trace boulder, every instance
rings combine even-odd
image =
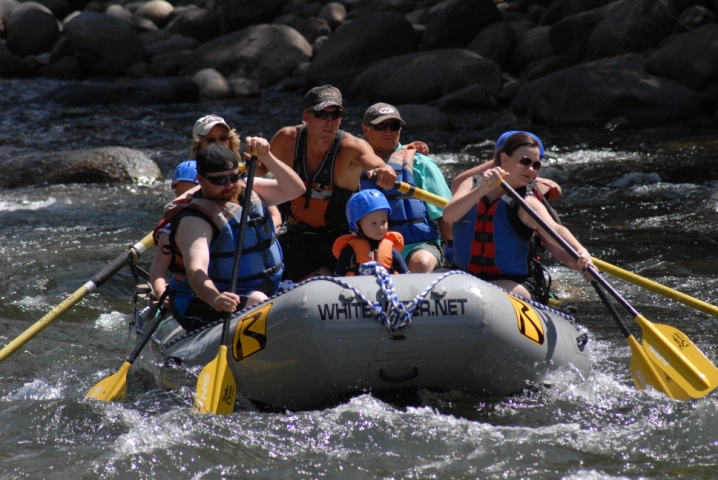
[[[353,95],[364,96],[371,99],[378,98],[388,102],[422,103],[431,101],[474,84],[482,84],[491,95],[495,95],[501,87],[501,68],[495,62],[485,59],[467,49],[442,49],[426,52],[419,52],[387,59],[379,62],[364,70],[353,82],[350,91]]]
[[[227,78],[235,75],[256,80],[263,86],[269,85],[288,77],[301,64],[311,57],[311,47],[304,37],[295,30],[285,25],[256,25],[212,40],[193,50],[193,55],[182,67],[179,76],[192,76],[195,72],[212,67]]]
[[[296,30],[305,37],[310,44],[314,42],[318,37],[327,36],[331,33],[331,29],[326,21],[317,17],[302,18],[292,14],[288,14],[277,18],[274,23],[286,25]]]
[[[528,83],[516,96],[511,104],[511,110],[535,123],[572,126],[579,125],[602,125],[609,120],[622,116],[633,122],[654,122],[679,119],[698,115],[701,110],[699,98],[688,88],[676,82],[656,77],[645,72],[643,59],[638,54],[628,54],[592,62],[561,70]]]
[[[542,26],[553,25],[566,18],[585,12],[597,9],[611,3],[616,3],[616,0],[553,0],[548,4],[541,17],[538,24]]]
[[[158,28],[163,28],[168,22],[170,16],[174,9],[173,5],[165,0],[150,0],[138,8],[134,15],[151,20]]]
[[[196,39],[200,42],[206,42],[222,34],[221,25],[221,17],[214,11],[204,8],[192,6],[181,10],[178,9],[177,15],[172,18],[168,23],[165,28],[169,33],[192,37]]]
[[[577,59],[581,59],[587,56],[588,45],[591,34],[595,28],[607,14],[613,8],[618,4],[613,3],[601,7],[567,16],[561,19],[551,26],[549,31],[548,40],[555,53],[562,54],[571,55]]]
[[[530,64],[550,58],[555,53],[549,41],[549,32],[552,27],[535,27],[524,34],[520,39],[513,53],[510,63],[510,72],[519,76]]]
[[[215,69],[208,68],[198,71],[193,75],[192,80],[198,85],[200,98],[207,99],[221,99],[230,98],[232,95],[232,90],[229,83],[225,77]]]
[[[406,123],[406,130],[412,133],[416,132],[437,131],[437,130],[446,131],[452,130],[453,126],[448,115],[435,107],[425,105],[413,104],[405,104],[397,106],[397,108],[401,114],[402,118]]]
[[[0,187],[13,188],[41,184],[92,183],[118,184],[123,183],[150,183],[163,178],[158,165],[141,151],[123,147],[106,147],[57,152],[39,152],[19,157],[8,158],[0,162],[0,168],[6,172],[0,179]]]
[[[341,90],[346,90],[357,75],[370,64],[380,60],[417,51],[418,47],[418,39],[411,24],[404,16],[391,12],[379,12],[365,15],[342,25],[329,37],[311,63],[307,73],[308,77],[317,84],[329,83],[336,86]]]
[[[61,24],[47,7],[32,1],[21,4],[14,9],[8,19],[6,24],[7,38],[7,46],[13,54],[22,57],[48,52],[52,49],[53,44],[57,41],[61,34]]]
[[[192,50],[198,47],[201,43],[195,38],[177,34],[172,34],[168,38],[153,43],[145,47],[147,54],[150,58],[156,55],[166,54],[170,54],[184,50]]]
[[[500,21],[492,24],[483,29],[465,48],[487,59],[494,61],[503,67],[507,65],[515,48],[517,40],[514,31],[506,21]]]
[[[503,16],[493,0],[453,0],[440,4],[440,9],[432,16],[423,33],[421,44],[422,50],[431,50],[445,48],[464,47],[484,28],[490,24],[504,20]]]
[[[326,21],[329,26],[332,30],[336,29],[345,19],[347,15],[346,7],[342,4],[337,2],[330,2],[321,7],[317,16]]]
[[[713,23],[701,27],[693,31],[676,36],[672,38],[646,59],[646,70],[655,75],[683,84],[696,91],[701,91],[711,83],[718,83],[718,24]]]
[[[0,40],[0,78],[4,77],[9,78],[15,78],[28,77],[34,75],[34,69],[32,64],[28,61],[12,53],[7,47],[4,41]]]
[[[280,15],[285,4],[290,3],[285,0],[252,0],[230,1],[221,2],[221,5],[217,11],[225,23],[226,31],[231,32],[240,30],[249,26],[272,22],[274,18]]]
[[[675,24],[678,13],[672,0],[627,0],[618,2],[615,8],[611,8],[591,33],[588,45],[587,54],[589,59],[597,59],[616,56],[632,52],[639,53],[658,45],[662,39],[669,35]]]
[[[134,64],[144,60],[145,52],[139,36],[128,22],[108,15],[91,12],[84,12],[71,18],[65,25],[65,29],[76,55],[80,61],[92,74],[103,75],[121,75]]]

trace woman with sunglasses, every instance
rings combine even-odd
[[[462,181],[455,193],[444,209],[444,219],[452,223],[454,238],[454,261],[459,268],[526,298],[543,301],[547,292],[539,292],[540,286],[532,249],[532,238],[537,234],[553,255],[568,266],[577,270],[590,279],[582,270],[592,265],[591,256],[567,228],[556,222],[538,196],[534,181],[541,166],[542,145],[536,136],[528,132],[513,132],[503,140],[494,157],[495,167]],[[538,224],[527,212],[505,195],[500,185],[502,180],[518,192],[531,208],[554,230],[560,234],[580,255],[578,262],[574,261]]]
[[[549,179],[537,176],[534,181],[543,198],[551,202],[557,200],[562,195],[562,190],[559,184]],[[482,173],[496,165],[493,159],[461,173],[454,178],[451,188],[453,194],[460,184],[466,179]],[[504,142],[507,138],[515,133],[525,133],[535,139],[539,147],[540,159],[544,159],[544,150],[543,145],[540,139],[532,133],[513,130],[505,132],[497,139],[494,152],[503,147]]]

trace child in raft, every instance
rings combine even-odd
[[[388,221],[391,209],[387,200],[383,193],[375,189],[369,189],[354,193],[347,203],[346,214],[350,229],[353,233],[340,236],[335,242],[332,249],[334,256],[338,258],[335,275],[339,276],[356,275],[361,264],[375,260],[391,273],[409,273],[408,268],[400,253],[404,246],[403,236],[397,232],[388,231]]]

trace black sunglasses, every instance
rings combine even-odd
[[[241,177],[239,173],[232,174],[220,176],[209,176],[202,174],[202,176],[214,185],[223,186],[227,184],[227,182],[233,183],[237,183]]]
[[[326,120],[331,116],[332,119],[336,120],[343,116],[343,112],[340,110],[329,111],[323,110],[318,111],[313,111],[312,114],[317,118],[322,120]]]
[[[392,131],[396,132],[397,131],[401,130],[402,126],[399,122],[390,122],[386,123],[382,123],[374,125],[372,125],[373,128],[378,131],[384,131],[388,128]]]
[[[538,172],[541,167],[541,162],[539,161],[535,161],[532,159],[528,157],[524,156],[519,159],[520,166],[521,165],[527,167],[533,167],[534,171]]]

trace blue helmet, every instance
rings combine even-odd
[[[172,184],[173,189],[177,181],[186,181],[193,182],[197,184],[200,182],[197,179],[197,169],[195,160],[188,160],[179,164],[175,169]]]
[[[519,134],[520,133],[525,134],[533,138],[537,142],[539,150],[540,159],[544,159],[544,147],[541,140],[534,134],[530,132],[526,131],[507,131],[500,136],[496,142],[495,148],[497,149],[502,148],[508,138],[515,134]]]
[[[346,209],[346,215],[351,231],[355,232],[359,232],[358,221],[369,213],[379,210],[385,210],[389,216],[392,210],[385,195],[378,190],[374,189],[368,189],[362,190],[352,195],[347,204]]]

